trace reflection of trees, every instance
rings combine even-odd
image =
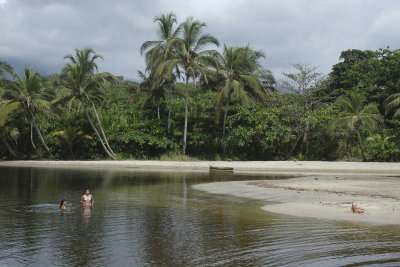
[[[125,265],[130,262],[136,265],[195,265],[211,265],[219,260],[229,260],[235,252],[260,241],[260,236],[251,233],[257,223],[248,223],[257,220],[254,210],[244,206],[232,204],[231,200],[225,201],[223,197],[216,197],[191,189],[191,184],[244,178],[228,173],[174,173],[170,172],[154,173],[119,171],[88,171],[53,169],[8,168],[0,170],[0,232],[10,230],[10,235],[18,232],[22,240],[14,245],[22,256],[23,247],[31,246],[33,255],[44,248],[43,261],[54,262],[64,261],[64,265],[105,264]],[[19,208],[29,206],[33,203],[54,203],[55,211],[23,213],[2,209],[3,195],[11,206]],[[87,187],[91,189],[96,200],[95,211],[91,212],[90,220],[84,222],[79,203],[80,196]],[[66,198],[68,203],[67,213],[60,215],[58,204],[61,196]],[[261,222],[263,227],[268,228],[268,223]]]

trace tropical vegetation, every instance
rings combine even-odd
[[[238,47],[223,43],[222,48],[216,37],[206,32],[206,24],[191,17],[180,23],[172,12],[154,18],[156,39],[144,42],[140,49],[146,63],[145,69],[137,71],[141,81],[132,81],[120,76],[100,71],[103,57],[91,48],[78,48],[64,58],[64,69],[59,73],[44,77],[31,68],[16,74],[11,65],[0,58],[0,158],[5,159],[132,159],[188,160],[200,159],[217,160],[325,160],[400,161],[400,50],[380,49],[376,51],[350,49],[343,52],[329,74],[322,74],[315,66],[294,62],[292,72],[274,74],[263,66],[262,61],[271,51],[259,51],[247,43]]]

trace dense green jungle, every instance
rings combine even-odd
[[[146,63],[146,69],[138,72],[141,82],[135,82],[118,75],[98,71],[104,58],[90,48],[77,49],[63,59],[65,64],[60,73],[47,76],[41,75],[31,68],[17,75],[9,64],[0,58],[0,159],[49,159],[80,160],[103,159],[208,160],[340,160],[363,161],[398,161],[400,157],[400,50],[392,50],[388,47],[377,51],[350,49],[342,52],[329,74],[319,73],[318,67],[308,64],[296,63],[291,66],[292,72],[280,74],[281,79],[275,79],[273,73],[260,65],[270,51],[255,50],[249,45],[235,47],[220,43],[216,37],[206,32],[206,24],[190,17],[180,24],[172,12],[154,18],[155,40],[145,41],[139,49]]]

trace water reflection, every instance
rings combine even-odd
[[[398,228],[392,226],[378,227],[367,225],[309,219],[271,214],[259,209],[266,203],[239,198],[206,194],[192,189],[191,185],[200,182],[247,179],[249,178],[228,173],[135,173],[124,171],[89,171],[18,168],[0,168],[0,266],[29,265],[113,265],[117,266],[146,265],[178,266],[183,265],[316,265],[372,264],[393,265],[400,261],[398,243],[400,232]],[[90,188],[96,198],[96,209],[80,206],[81,189]],[[59,201],[64,198],[68,200],[68,208],[60,217]]]
[[[95,208],[91,206],[82,206],[81,209],[81,214],[84,222],[88,223],[91,217],[92,211]]]

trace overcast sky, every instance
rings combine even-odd
[[[207,24],[206,33],[210,33],[217,37],[221,44],[226,43],[229,47],[249,44],[253,48],[263,50],[267,57],[261,64],[279,78],[281,71],[291,72],[290,64],[303,63],[319,66],[320,72],[329,73],[332,65],[338,62],[341,51],[349,49],[369,49],[374,50],[388,46],[392,49],[400,49],[400,0],[280,0],[276,1],[260,0],[157,0],[151,1],[133,0],[98,0],[94,1],[74,0],[0,0],[0,59],[19,60],[39,66],[49,73],[59,72],[65,63],[63,57],[77,48],[91,47],[104,57],[104,61],[98,63],[100,72],[106,71],[132,79],[138,79],[137,70],[144,70],[144,59],[140,55],[139,48],[144,41],[156,39],[156,26],[152,21],[154,17],[172,11],[176,14],[180,24],[190,15]]]

